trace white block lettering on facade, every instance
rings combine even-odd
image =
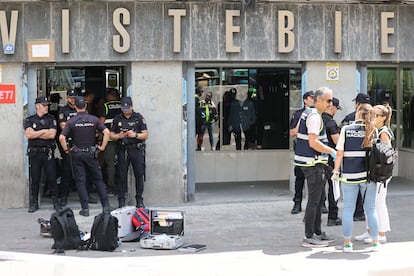
[[[118,8],[114,10],[113,15],[113,24],[115,28],[118,32],[120,34],[116,35],[113,35],[113,48],[116,52],[120,53],[124,53],[128,51],[130,48],[130,36],[124,26],[130,24],[130,12],[125,8]]]
[[[240,10],[226,10],[226,52],[239,53],[240,51],[240,46],[234,46],[233,41],[233,34],[235,33],[239,33],[240,31],[240,26],[234,26],[233,23],[233,17],[239,17],[240,15]]]

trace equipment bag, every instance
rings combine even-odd
[[[140,236],[139,239],[144,237],[149,234],[150,230],[150,228],[149,209],[143,208],[137,208],[135,213],[132,217],[132,222],[134,226],[136,231],[140,232]]]
[[[67,208],[54,212],[51,216],[50,220],[51,232],[54,242],[52,249],[55,249],[57,253],[62,252],[66,249],[78,249],[81,247],[81,243],[80,232],[74,216],[73,212],[70,208]]]
[[[107,251],[111,251],[115,250],[118,246],[118,219],[110,214],[108,213],[103,213],[95,216],[91,232],[91,236],[89,242],[89,248],[93,250]]]
[[[392,145],[381,141],[378,137],[380,136],[376,133],[372,148],[367,152],[368,174],[368,180],[375,182],[382,182],[385,184],[386,180],[392,176],[394,164],[395,157],[396,153]]]

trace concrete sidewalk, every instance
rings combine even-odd
[[[289,214],[292,207],[291,195],[286,187],[255,184],[234,184],[233,191],[224,191],[218,187],[202,188],[197,199],[193,202],[178,206],[147,206],[151,208],[176,209],[185,210],[185,243],[200,243],[208,245],[206,249],[197,253],[185,253],[176,251],[141,249],[138,243],[123,243],[115,252],[85,251],[67,250],[64,256],[51,255],[53,240],[39,236],[40,227],[36,219],[42,217],[48,219],[53,210],[47,205],[43,206],[40,211],[30,214],[24,209],[9,209],[0,211],[0,231],[2,239],[0,246],[0,272],[13,271],[2,275],[34,275],[58,275],[89,274],[98,270],[101,275],[133,271],[150,275],[253,275],[300,275],[310,271],[321,274],[391,275],[414,275],[414,265],[412,258],[414,247],[414,222],[412,212],[414,208],[414,183],[396,177],[389,186],[388,202],[392,231],[387,234],[388,243],[383,245],[380,252],[370,252],[369,245],[354,241],[355,252],[347,254],[341,252],[342,230],[340,226],[326,227],[327,215],[323,215],[323,230],[337,239],[329,248],[313,249],[301,247],[304,230],[302,221],[304,212],[297,215]],[[89,232],[95,215],[101,211],[97,204],[91,211],[91,217],[78,216],[79,204],[73,201],[69,207],[73,208],[80,230]],[[354,235],[362,233],[365,227],[365,222],[354,222]]]

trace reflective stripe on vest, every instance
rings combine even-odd
[[[344,157],[342,161],[342,171],[340,180],[346,183],[362,183],[367,181],[366,160],[366,151],[361,147],[362,143],[365,136],[365,125],[361,121],[357,121],[349,125],[344,127],[345,136],[344,151]]]
[[[307,120],[309,115],[316,115],[321,116],[315,108],[311,108],[304,111],[301,116],[299,123],[299,127],[298,132],[296,139],[295,153],[294,160],[294,164],[298,166],[314,166],[317,164],[327,164],[328,160],[328,154],[321,153],[316,151],[309,146],[309,138],[308,133]],[[325,144],[329,143],[326,134],[325,127],[321,118],[321,124],[320,131],[317,138],[321,143]]]

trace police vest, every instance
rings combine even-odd
[[[294,164],[298,166],[314,166],[321,163],[326,165],[328,162],[328,154],[322,153],[319,152],[310,147],[309,142],[308,129],[307,125],[307,121],[310,115],[315,116],[321,116],[315,108],[311,108],[304,111],[301,116],[299,123],[299,127],[298,132],[296,139],[296,143],[294,160]],[[322,143],[326,145],[328,142],[325,129],[322,118],[321,119],[321,123],[320,130],[318,136],[318,140]]]
[[[112,126],[113,118],[118,114],[122,113],[121,106],[121,102],[119,101],[109,101],[111,102],[107,102],[104,104],[105,114],[105,120],[104,124],[110,129]]]
[[[363,183],[367,181],[367,172],[366,153],[366,149],[362,148],[362,143],[365,136],[365,125],[362,121],[358,120],[350,125],[344,127],[345,140],[344,147],[344,152],[342,164],[342,172],[340,180],[346,183]]]

